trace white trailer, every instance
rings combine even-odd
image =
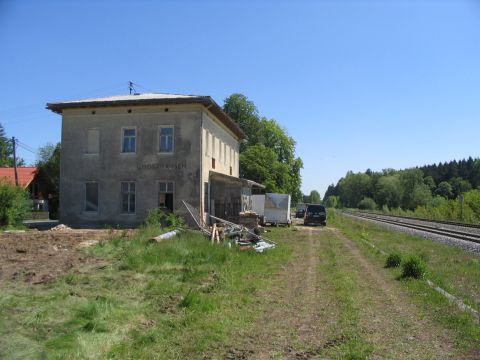
[[[267,193],[264,195],[252,195],[252,210],[256,212],[259,216],[263,218],[263,223],[266,224],[276,225],[280,224],[291,225],[290,212],[291,198],[289,194]]]
[[[252,210],[256,213],[261,217],[265,216],[264,215],[265,203],[265,195],[263,194],[259,194],[261,195],[253,195],[251,196],[252,204]]]

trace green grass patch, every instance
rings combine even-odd
[[[328,283],[329,295],[335,298],[336,309],[338,312],[338,320],[335,331],[336,337],[332,341],[332,346],[326,345],[322,355],[328,358],[343,359],[367,359],[373,350],[373,345],[367,342],[363,336],[363,332],[359,323],[359,315],[362,310],[358,307],[361,302],[358,297],[360,291],[357,285],[356,278],[352,275],[356,272],[352,267],[351,261],[344,256],[345,250],[339,242],[330,235],[324,235],[324,243],[320,255],[322,260],[319,270],[323,275]]]
[[[291,248],[287,240],[292,235],[288,229],[273,229],[268,235],[280,243],[276,249],[260,254],[220,245],[211,245],[209,241],[199,234],[188,232],[160,243],[150,242],[149,238],[160,233],[159,229],[151,226],[143,229],[127,240],[121,237],[102,242],[88,250],[91,254],[110,260],[110,265],[84,269],[80,272],[73,271],[46,285],[35,286],[21,283],[0,283],[0,359],[73,358],[163,358],[167,359],[196,358],[219,352],[229,346],[231,333],[248,326],[258,314],[256,310],[256,290],[267,283],[276,271],[290,256]]]
[[[341,229],[346,236],[356,241],[360,248],[381,266],[385,265],[386,256],[369,246],[363,241],[365,234],[368,234],[368,241],[377,248],[390,254],[396,253],[401,254],[402,258],[414,258],[406,272],[399,268],[392,268],[392,276],[400,280],[415,302],[431,317],[456,334],[455,340],[459,347],[466,349],[476,348],[480,342],[480,327],[477,319],[470,315],[459,310],[457,306],[428,286],[425,281],[413,280],[408,276],[401,276],[409,273],[419,275],[426,272],[428,266],[428,278],[450,293],[463,300],[466,304],[480,311],[480,257],[455,247],[442,244],[424,238],[390,230],[370,222],[352,219],[352,218],[336,213],[329,216],[331,224]]]

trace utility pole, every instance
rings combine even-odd
[[[15,185],[17,186],[19,185],[18,178],[17,168],[16,155],[16,141],[15,137],[12,137],[13,151],[13,163],[15,179]]]

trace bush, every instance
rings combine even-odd
[[[400,266],[401,262],[401,255],[397,253],[392,253],[387,257],[385,267],[390,268],[396,267]]]
[[[422,278],[425,276],[426,270],[426,265],[424,261],[420,258],[418,257],[410,257],[407,261],[403,263],[402,270],[402,277],[405,278],[412,277],[418,279]]]
[[[364,197],[358,204],[358,208],[364,210],[375,210],[377,206],[375,202],[372,198],[366,197]]]
[[[184,220],[178,216],[171,212],[167,212],[161,209],[156,208],[149,210],[148,214],[144,222],[146,226],[159,226],[163,228],[166,227],[171,227],[176,229],[179,228],[184,228],[186,225]]]
[[[15,186],[4,180],[0,180],[0,227],[4,227],[13,226],[18,224],[25,219],[29,211],[28,200],[28,193],[19,187]]]

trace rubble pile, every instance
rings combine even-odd
[[[50,231],[55,232],[62,231],[72,230],[71,228],[63,224],[60,224],[54,227],[47,231]]]
[[[264,250],[276,248],[276,243],[262,236],[263,230],[259,225],[259,216],[254,212],[249,211],[240,213],[238,217],[238,223],[231,222],[211,215],[209,216],[212,226],[207,225],[201,218],[198,210],[184,200],[183,203],[197,225],[200,231],[210,238],[212,243],[228,242],[229,246],[236,245],[242,250],[252,249],[261,254]]]

